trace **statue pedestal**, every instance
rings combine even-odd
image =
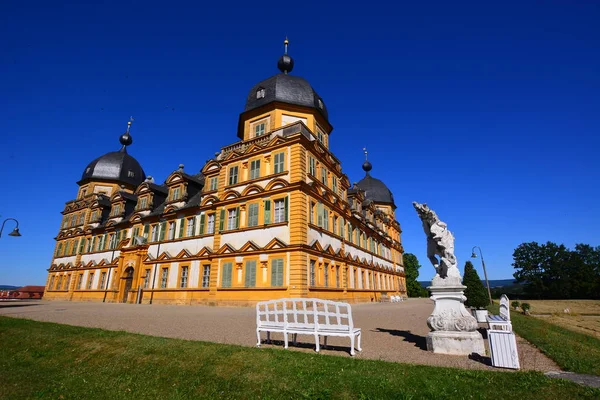
[[[466,299],[463,293],[466,286],[454,282],[448,285],[439,285],[434,278],[433,286],[428,287],[432,294],[431,298],[435,303],[434,311],[426,322],[432,331],[427,336],[427,349],[435,353],[457,355],[468,355],[475,353],[485,356],[485,349],[482,336],[477,330],[478,325],[476,320],[466,309],[463,304]]]

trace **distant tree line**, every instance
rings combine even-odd
[[[600,246],[594,247],[587,244],[576,244],[575,249],[571,250],[564,246],[551,242],[540,244],[536,242],[521,243],[513,253],[513,265],[516,270],[514,274],[517,285],[510,289],[522,291],[522,296],[516,297],[526,297],[532,299],[600,299]]]

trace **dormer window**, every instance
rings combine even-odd
[[[266,126],[265,122],[258,124],[255,127],[255,135],[256,137],[261,136],[265,134]]]
[[[321,109],[323,109],[324,106],[322,100],[320,99],[318,99],[318,107]]]
[[[257,88],[256,97],[258,99],[260,99],[265,97],[265,89],[263,88],[259,88],[258,90]]]
[[[180,189],[181,188],[177,187],[173,189],[172,194],[172,200],[176,200],[180,198]]]
[[[128,177],[130,178],[134,178],[135,176],[135,175],[134,171],[128,171]]]
[[[119,215],[121,211],[121,206],[120,204],[116,204],[115,206],[114,204],[112,215],[115,216]]]
[[[138,209],[145,209],[147,206],[147,197],[144,197],[140,199],[138,205]]]

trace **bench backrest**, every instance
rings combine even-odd
[[[261,326],[271,324],[280,325],[284,325],[290,328],[325,329],[346,330],[351,331],[353,328],[353,323],[350,303],[337,302],[312,298],[298,298],[296,299],[283,299],[258,302],[256,306],[257,314],[257,326]]]
[[[510,317],[509,298],[504,294],[502,294],[500,299],[500,303],[499,312],[500,316],[502,317],[508,321],[510,321]]]

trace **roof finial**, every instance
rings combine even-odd
[[[126,154],[126,146],[131,145],[132,143],[132,138],[130,134],[130,131],[131,125],[134,119],[131,115],[130,119],[127,124],[127,129],[125,133],[121,135],[119,140],[122,145],[123,145],[121,149],[120,148],[120,152],[125,152]]]
[[[287,74],[292,71],[292,70],[294,66],[294,60],[286,53],[288,53],[288,49],[289,41],[286,35],[286,39],[284,41],[284,55],[281,56],[278,62],[278,68],[282,73]]]
[[[372,165],[368,160],[368,152],[366,147],[364,147],[363,150],[365,157],[365,161],[362,166],[362,168],[366,173],[366,175],[369,175],[369,171],[372,169]]]

